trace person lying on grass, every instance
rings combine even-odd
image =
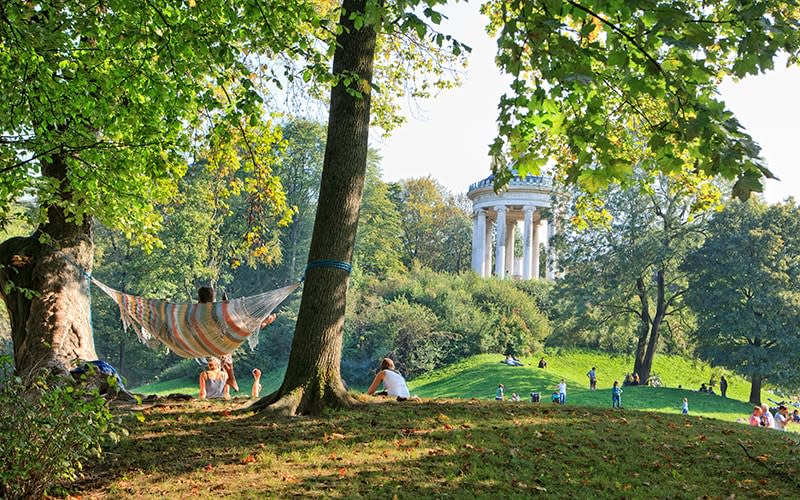
[[[200,392],[199,397],[201,400],[219,398],[229,399],[229,387],[227,384],[228,376],[226,372],[221,369],[221,364],[218,358],[212,357],[208,359],[208,369],[201,373],[199,379]]]
[[[393,362],[390,358],[384,358],[381,363],[380,370],[376,375],[372,383],[367,391],[367,394],[373,395],[396,397],[398,401],[405,401],[410,397],[408,388],[405,379],[400,373],[395,370],[395,366]],[[377,388],[381,385],[382,382],[384,390],[376,393]]]

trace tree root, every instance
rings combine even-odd
[[[340,409],[354,407],[359,401],[345,391],[335,391],[330,388],[321,396],[302,387],[296,387],[285,392],[282,388],[275,392],[262,398],[239,412],[268,412],[282,416],[311,415],[318,415],[326,408]]]

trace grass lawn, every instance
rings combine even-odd
[[[557,386],[562,377],[567,383],[567,405],[611,407],[611,388],[614,380],[621,380],[633,364],[633,357],[581,351],[564,351],[555,355],[547,355],[548,366],[545,370],[537,368],[539,356],[521,359],[525,366],[512,367],[499,362],[504,358],[499,355],[484,355],[474,356],[450,366],[409,382],[410,390],[421,397],[472,398],[493,400],[498,383],[504,383],[507,398],[514,392],[520,393],[525,402],[532,391],[541,392],[543,403],[549,404],[551,394],[557,391]],[[740,377],[726,376],[730,384],[727,398],[695,391],[702,382],[708,382],[711,372],[709,366],[676,356],[658,355],[654,369],[667,387],[655,388],[640,386],[623,388],[622,403],[625,408],[680,414],[683,398],[687,397],[691,414],[731,421],[748,418],[753,406],[746,402],[749,396],[749,383]],[[590,391],[586,374],[593,365],[597,368],[598,382],[596,391]],[[761,400],[766,401],[766,397],[777,398],[765,392]]]
[[[105,462],[87,467],[84,480],[72,486],[72,493],[83,498],[212,498],[359,497],[370,498],[495,497],[526,498],[537,494],[548,498],[724,498],[759,496],[778,497],[800,491],[800,461],[797,457],[797,435],[693,416],[575,406],[540,405],[474,400],[425,400],[400,403],[362,396],[362,400],[378,402],[315,417],[282,418],[266,414],[238,414],[239,402],[196,401],[141,408],[142,421],[125,416],[132,435],[107,451]]]
[[[361,404],[346,411],[331,411],[322,416],[286,418],[245,412],[249,400],[169,402],[118,410],[131,435],[107,450],[105,461],[87,466],[83,480],[72,486],[72,492],[84,498],[346,497],[385,498],[445,497],[578,498],[728,498],[757,496],[776,497],[800,491],[799,435],[751,427],[732,422],[750,415],[749,386],[742,378],[731,377],[730,399],[676,387],[680,385],[694,389],[711,376],[708,366],[671,356],[658,356],[655,369],[668,388],[624,387],[622,410],[610,409],[612,380],[621,380],[633,361],[630,357],[580,351],[549,352],[547,370],[535,368],[539,357],[523,359],[524,367],[501,365],[502,355],[475,356],[410,382],[411,391],[423,399],[401,403],[356,394]],[[182,379],[136,388],[136,392],[197,394],[196,379]],[[495,387],[502,382],[508,395],[519,391],[525,399],[532,390],[543,394],[542,404],[494,402]],[[548,397],[562,377],[568,382],[567,405],[551,405]],[[264,395],[279,387],[285,367],[263,375]],[[586,373],[591,366],[598,367],[598,391],[589,391]],[[690,416],[679,415],[683,397],[689,398]],[[249,395],[249,375],[239,379],[243,395]]]

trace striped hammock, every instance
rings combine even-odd
[[[185,358],[195,358],[211,356],[221,356],[231,353],[247,340],[252,350],[258,344],[258,333],[264,321],[278,305],[298,287],[299,283],[256,295],[222,302],[206,303],[171,303],[161,300],[152,300],[120,292],[92,278],[92,282],[113,299],[119,306],[123,327],[134,329],[140,341],[153,346],[153,338],[165,345],[176,354]]]

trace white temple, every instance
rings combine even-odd
[[[544,243],[547,248],[555,231],[555,223],[546,216],[551,206],[552,178],[545,176],[529,176],[522,178],[515,175],[499,193],[494,192],[494,175],[470,185],[467,195],[473,205],[473,224],[472,269],[482,277],[496,276],[500,278],[537,279],[541,278],[539,249],[545,233]],[[515,255],[515,233],[521,223],[523,256]],[[555,263],[549,258],[544,275],[548,279],[554,279]],[[494,262],[492,258],[492,246],[494,234]]]

